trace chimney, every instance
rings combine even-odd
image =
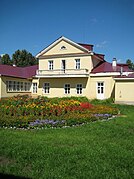
[[[120,73],[121,77],[123,74],[123,67],[121,66]]]
[[[117,62],[116,58],[113,58],[112,65],[112,67],[116,67],[117,63]]]

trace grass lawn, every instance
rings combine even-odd
[[[93,179],[91,178],[100,179],[130,179],[134,178],[134,106],[127,106],[123,105],[119,106],[122,116],[112,120],[108,121],[104,121],[96,122],[77,127],[57,129],[28,130],[0,129],[0,173],[7,174],[29,178],[58,179],[62,178],[65,179]]]

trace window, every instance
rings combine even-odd
[[[20,91],[23,91],[23,82],[20,82]]]
[[[77,94],[82,94],[82,84],[77,84],[76,86],[76,90]]]
[[[48,68],[49,70],[53,70],[53,60],[52,60],[48,62]]]
[[[80,59],[76,59],[75,61],[76,63],[76,69],[80,69]]]
[[[31,83],[30,82],[26,82],[12,81],[6,81],[6,88],[8,92],[13,92],[26,91],[30,91]]]
[[[50,91],[50,84],[48,83],[44,83],[44,93],[49,93]]]
[[[62,60],[62,65],[61,63],[62,70],[64,70],[65,72],[66,66],[66,61],[64,60]]]
[[[60,46],[62,47],[59,49],[64,50],[67,48],[65,46]]]
[[[64,88],[65,94],[70,94],[70,84],[65,84]]]
[[[37,93],[37,83],[33,83],[33,88],[32,92],[35,93]]]
[[[98,86],[97,89],[98,87],[97,91],[98,89],[98,94],[103,94],[104,92],[104,83],[102,82],[98,82]]]

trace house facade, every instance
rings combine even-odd
[[[98,54],[93,51],[93,45],[87,44],[76,43],[64,37],[61,37],[55,41],[36,55],[39,61],[39,65],[35,66],[22,68],[16,67],[11,67],[12,69],[8,70],[8,73],[4,75],[3,71],[0,70],[1,75],[0,84],[1,91],[0,94],[1,98],[3,97],[7,97],[19,94],[28,94],[34,97],[38,96],[57,97],[81,96],[85,96],[90,99],[106,99],[114,96],[116,102],[122,103],[126,101],[128,103],[134,103],[134,78],[133,76],[134,72],[130,70],[126,64],[117,64],[116,59],[113,59],[112,63],[106,62],[103,54]],[[127,91],[130,91],[128,97],[124,97],[125,94],[124,89]],[[122,82],[124,85],[123,87]]]

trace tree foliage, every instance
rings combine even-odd
[[[15,51],[15,52],[12,56],[13,65],[14,64],[17,66],[22,67],[36,65],[37,64],[37,60],[32,54],[25,50],[19,50]]]
[[[9,55],[7,54],[6,54],[2,56],[1,59],[0,63],[2,64],[11,65],[12,65],[12,60],[11,60]]]
[[[134,63],[129,59],[125,62],[127,63],[129,68],[133,70],[134,70]]]

